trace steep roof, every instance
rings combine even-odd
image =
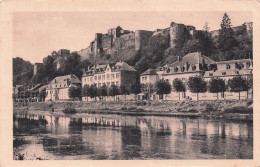
[[[36,90],[42,86],[42,83],[36,85],[32,88],[27,90],[32,91]]]
[[[155,69],[149,69],[147,70],[141,74],[141,76],[144,75],[158,75],[157,72],[157,70]]]
[[[218,70],[214,72],[215,71],[206,71],[204,75],[204,77],[215,77],[213,76],[218,77],[230,76],[243,75],[248,75],[252,74],[251,70],[241,69],[242,70],[234,69],[230,69],[226,70]]]
[[[240,59],[238,60],[230,60],[226,61],[216,62],[218,64],[230,64],[238,62],[237,63],[251,62],[253,61],[250,59]]]
[[[138,71],[136,70],[131,66],[124,62],[118,62],[114,65],[117,66],[118,66],[121,71]]]
[[[59,84],[67,82],[67,78],[71,83],[81,83],[81,81],[74,75],[67,75],[63,76],[59,76],[52,80],[51,83],[52,84]],[[55,81],[56,79],[56,83]]]
[[[203,55],[199,52],[193,52],[195,53],[190,53],[183,57],[182,58],[180,61],[177,61],[170,65],[170,67],[183,66],[187,64],[185,63],[192,64],[202,64],[204,59],[205,64],[216,64],[216,62],[209,58]]]

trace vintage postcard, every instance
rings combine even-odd
[[[141,1],[47,1],[1,1],[1,8],[1,55],[1,124],[1,157],[0,166],[73,166],[150,166],[260,166],[260,159],[258,99],[259,88],[258,65],[259,49],[257,45],[259,36],[260,2],[256,0],[210,2],[212,1]]]

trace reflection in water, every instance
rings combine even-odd
[[[251,159],[253,156],[253,129],[252,122],[229,122],[198,119],[159,117],[134,117],[128,116],[106,115],[89,114],[86,117],[78,118],[32,115],[14,115],[14,138],[22,138],[29,142],[24,142],[16,151],[29,157],[24,158],[31,159],[30,155],[39,154],[36,156],[47,159],[217,159]]]

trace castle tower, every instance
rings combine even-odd
[[[173,22],[172,22],[170,26],[170,47],[173,48],[175,48],[179,43],[179,45],[183,45],[185,37],[184,31],[185,27],[185,25],[181,24],[177,24]]]
[[[34,66],[33,75],[36,75],[39,71],[43,69],[43,63],[35,63]]]
[[[99,53],[101,48],[102,48],[102,34],[98,33],[96,33],[95,36],[95,43],[94,41],[95,52],[94,52],[96,56],[98,53]]]

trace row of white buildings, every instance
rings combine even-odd
[[[227,80],[236,76],[241,76],[249,80],[253,77],[253,61],[250,59],[245,59],[216,62],[198,52],[194,52],[183,57],[179,57],[178,61],[175,62],[156,69],[149,69],[140,75],[140,84],[153,84],[157,81],[163,79],[169,82],[172,87],[174,78],[180,78],[186,84],[190,76],[201,76],[205,81],[209,81],[212,77],[221,78],[227,81]],[[51,81],[51,83],[47,86],[46,91],[47,95],[46,100],[69,100],[68,91],[69,87],[75,86],[78,87],[84,87],[84,85],[91,85],[95,84],[98,88],[105,84],[108,87],[112,85],[116,85],[118,86],[123,85],[128,88],[137,83],[137,71],[131,66],[124,62],[119,62],[115,63],[109,63],[100,65],[96,65],[90,68],[85,72],[80,80],[74,75],[69,75],[57,77]],[[217,99],[217,94],[207,92],[205,93],[199,93],[199,100],[212,100]],[[197,100],[197,94],[191,92],[188,90],[181,95],[181,100],[189,99],[190,100]],[[221,94],[220,99],[238,99],[238,93],[226,92]],[[179,100],[179,93],[172,89],[171,93],[163,97],[164,99],[171,100]],[[241,99],[246,98],[252,98],[252,93],[248,92],[241,92]],[[158,100],[159,96],[153,93],[150,98],[152,100]],[[140,100],[144,99],[144,94],[140,93],[138,96],[139,101]],[[134,98],[134,96],[128,96],[128,99]],[[83,101],[88,98],[83,97]]]

